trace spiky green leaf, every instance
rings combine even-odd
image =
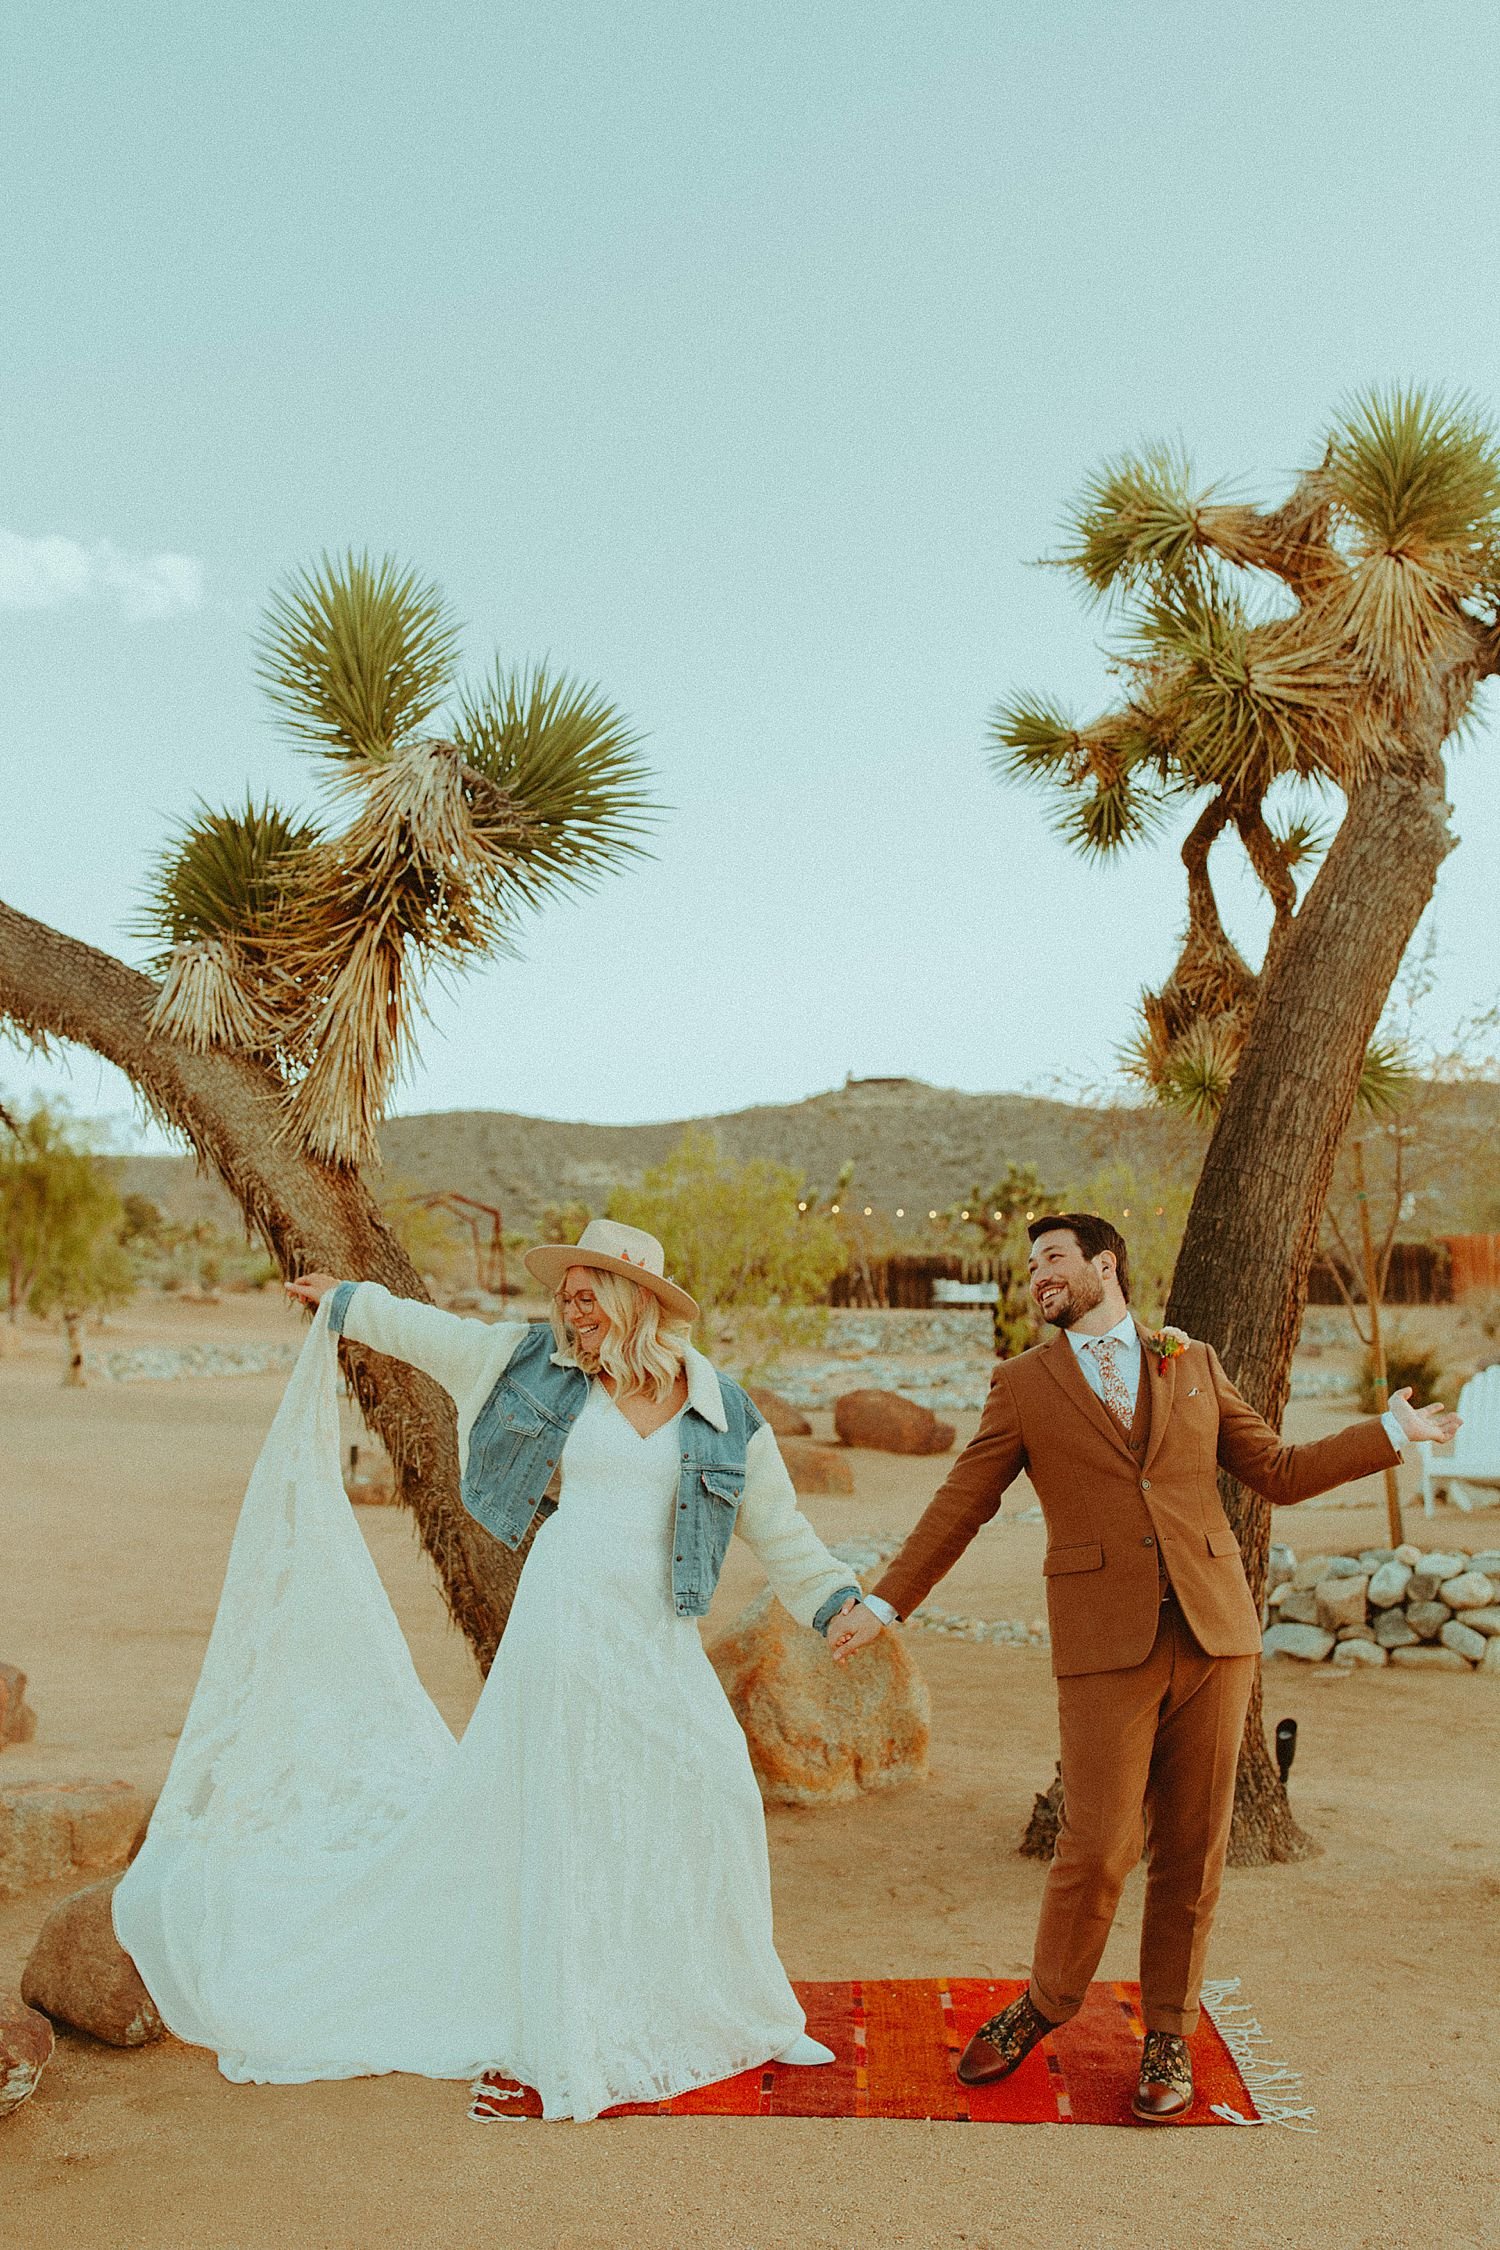
[[[1072,540],[1059,557],[1097,596],[1128,589],[1142,581],[1178,578],[1204,545],[1202,513],[1210,494],[1194,491],[1191,466],[1183,452],[1156,445],[1109,462],[1089,480],[1067,519]]]
[[[451,686],[456,662],[457,628],[439,589],[387,556],[377,563],[352,551],[292,575],[271,597],[255,646],[257,676],[295,741],[344,761],[382,760],[417,736],[440,707]]]
[[[1473,550],[1475,543],[1500,531],[1500,442],[1493,427],[1469,398],[1427,394],[1414,387],[1365,392],[1353,402],[1335,429],[1326,476],[1335,498],[1373,542],[1389,550]]]
[[[597,687],[538,667],[510,669],[497,660],[488,676],[460,699],[452,734],[467,766],[488,786],[473,793],[475,827],[507,855],[506,884],[517,903],[534,904],[563,886],[589,883],[617,861],[644,850],[642,838],[661,809],[648,793],[649,770],[636,752],[640,737]]]
[[[271,803],[248,797],[242,809],[215,812],[202,803],[162,853],[134,924],[136,933],[155,943],[150,965],[160,974],[177,944],[216,939],[240,940],[263,930],[295,876],[298,859],[318,840],[319,828]]]
[[[1288,870],[1295,872],[1321,860],[1331,844],[1334,832],[1332,825],[1313,816],[1293,816],[1278,824],[1271,824],[1271,832]]]
[[[1357,1105],[1366,1115],[1376,1118],[1389,1117],[1397,1114],[1410,1098],[1418,1075],[1405,1049],[1394,1039],[1377,1039],[1370,1044],[1363,1059],[1357,1089]]]

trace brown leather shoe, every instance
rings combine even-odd
[[[968,2043],[955,2071],[959,2082],[969,2086],[981,2086],[1001,2080],[1011,2074],[1041,2040],[1058,2027],[1035,2008],[1026,1990],[1004,2010],[980,2026]]]
[[[1180,2120],[1191,2110],[1195,2098],[1191,2056],[1184,2037],[1163,2031],[1149,2031],[1145,2039],[1137,2089],[1131,2105],[1134,2116],[1142,2122],[1168,2122]]]

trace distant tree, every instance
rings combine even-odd
[[[594,1215],[588,1204],[578,1199],[544,1206],[539,1219],[536,1239],[539,1243],[566,1244],[576,1243]]]
[[[1030,1241],[1025,1229],[1030,1219],[1058,1206],[1060,1199],[1044,1185],[1034,1165],[1008,1162],[1002,1177],[986,1190],[976,1186],[962,1205],[951,1206],[938,1225],[993,1264],[999,1293],[992,1315],[996,1356],[1009,1359],[1034,1344],[1042,1331],[1029,1290]]]
[[[357,1170],[376,1155],[375,1129],[418,1027],[424,979],[515,948],[521,914],[570,887],[588,886],[635,851],[652,812],[633,730],[598,690],[543,668],[494,668],[466,690],[457,681],[458,629],[438,589],[394,563],[350,554],[294,576],[271,600],[259,642],[260,680],[295,745],[318,756],[333,819],[311,820],[269,804],[198,812],[164,853],[141,912],[153,977],[0,905],[0,1015],[25,1037],[76,1040],[125,1070],[154,1114],[181,1133],[224,1183],[284,1274],[316,1267],[371,1279],[418,1299],[427,1293]],[[522,1562],[461,1509],[452,1403],[420,1372],[346,1345],[346,1360],[365,1414],[383,1441],[453,1613],[485,1668],[502,1631]]]
[[[92,1150],[84,1133],[43,1102],[18,1119],[5,1114],[0,1134],[0,1238],[6,1265],[9,1319],[15,1324],[23,1308],[42,1318],[60,1316],[68,1342],[67,1383],[83,1384],[82,1323],[87,1316],[127,1301],[135,1282],[120,1236],[126,1219],[111,1165]]]
[[[650,1231],[663,1243],[668,1272],[696,1297],[701,1307],[700,1333],[708,1339],[724,1315],[760,1315],[748,1324],[760,1340],[768,1340],[796,1309],[822,1304],[833,1276],[843,1270],[846,1253],[836,1226],[823,1214],[798,1210],[804,1186],[801,1174],[763,1158],[739,1163],[725,1154],[712,1134],[690,1128],[664,1161],[646,1171],[639,1187],[615,1189],[608,1199],[607,1216]]]
[[[1145,1181],[1131,1164],[1118,1162],[1102,1166],[1069,1192],[1069,1207],[1097,1211],[1116,1224],[1129,1242],[1132,1309],[1149,1326],[1159,1325],[1164,1316],[1192,1196],[1191,1184],[1169,1176]]]
[[[1450,848],[1443,754],[1500,664],[1500,443],[1472,406],[1411,392],[1367,395],[1330,428],[1319,459],[1277,509],[1227,504],[1198,485],[1182,457],[1161,449],[1104,466],[1073,513],[1064,565],[1091,598],[1116,601],[1125,629],[1114,653],[1123,694],[1105,715],[1080,726],[1043,698],[1012,699],[995,714],[997,768],[1054,792],[1063,833],[1086,855],[1106,855],[1149,839],[1171,807],[1199,805],[1183,847],[1189,926],[1175,969],[1160,990],[1146,994],[1132,1062],[1151,1087],[1198,1110],[1213,1126],[1175,1270],[1168,1317],[1213,1344],[1254,1405],[1278,1424],[1329,1185],[1388,993]],[[1311,1847],[1294,1822],[1265,1740],[1257,1689],[1240,1762],[1231,1855],[1240,1864],[1302,1856]],[[1214,845],[1236,836],[1272,910],[1271,937],[1256,973],[1224,930],[1209,865]],[[1257,1602],[1264,1590],[1272,1511],[1253,1494],[1226,1481],[1225,1497]],[[1345,799],[1335,833],[1320,815],[1332,791]]]

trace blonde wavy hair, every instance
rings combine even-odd
[[[658,1296],[623,1276],[603,1269],[589,1269],[596,1301],[609,1322],[600,1354],[600,1367],[610,1376],[621,1396],[642,1390],[658,1402],[669,1396],[682,1370],[690,1337],[690,1323],[669,1313]],[[574,1350],[574,1341],[562,1307],[560,1290],[552,1299],[549,1319],[560,1350]]]

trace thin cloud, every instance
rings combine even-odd
[[[109,602],[129,621],[153,621],[179,616],[201,608],[205,600],[204,568],[199,558],[170,551],[147,555],[129,553],[106,539],[84,544],[61,535],[28,536],[0,528],[0,610],[37,611],[83,602]]]

